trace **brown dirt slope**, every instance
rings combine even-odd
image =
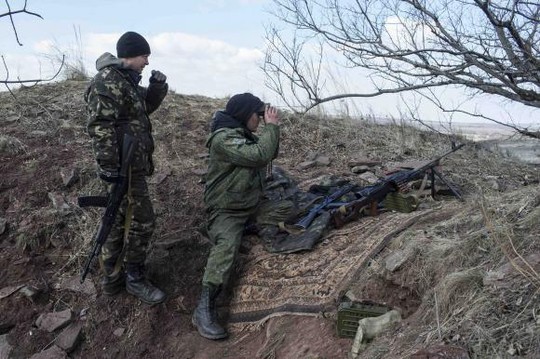
[[[82,210],[75,203],[78,195],[99,193],[101,189],[95,175],[89,140],[85,132],[84,82],[69,81],[17,90],[14,98],[8,93],[0,93],[0,334],[0,351],[9,352],[9,358],[25,358],[58,345],[60,330],[48,332],[35,325],[40,314],[70,309],[82,327],[82,341],[67,355],[74,358],[347,358],[353,340],[336,336],[336,311],[315,316],[281,316],[235,331],[227,341],[213,342],[200,338],[190,323],[190,315],[195,306],[209,245],[197,230],[204,220],[200,174],[205,170],[205,140],[211,113],[223,106],[224,100],[171,93],[153,117],[157,170],[150,183],[159,225],[148,258],[149,273],[169,295],[168,302],[156,307],[148,307],[125,293],[109,298],[101,294],[96,276],[90,276],[84,289],[73,287],[85,259],[100,213],[98,209]],[[427,214],[390,240],[386,248],[356,275],[347,296],[373,301],[400,309],[404,321],[370,342],[359,358],[435,358],[435,351],[454,349],[471,358],[540,357],[540,303],[538,296],[540,285],[540,197],[538,168],[513,162],[471,142],[466,147],[443,160],[444,175],[463,191],[465,203],[449,198],[438,201],[423,197],[421,206]],[[304,187],[322,177],[332,174],[356,179],[349,169],[350,161],[364,158],[381,161],[374,174],[381,175],[398,162],[428,159],[445,152],[453,138],[421,131],[398,123],[386,125],[343,119],[301,118],[284,114],[280,157],[275,163],[290,172]],[[319,154],[329,156],[331,164],[300,170],[298,164]]]

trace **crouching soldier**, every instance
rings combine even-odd
[[[128,292],[146,303],[151,305],[163,302],[166,297],[165,293],[153,285],[148,279],[145,272],[146,251],[155,226],[155,217],[147,185],[146,177],[152,175],[154,168],[152,160],[154,146],[149,115],[158,108],[168,91],[166,76],[158,71],[152,71],[148,88],[139,85],[141,74],[145,66],[149,64],[150,46],[142,36],[134,32],[127,32],[120,37],[116,45],[117,57],[106,52],[97,59],[96,64],[98,72],[92,80],[85,95],[88,115],[88,132],[91,138],[100,178],[107,183],[110,191],[113,184],[119,182],[120,157],[123,135],[127,134],[135,138],[138,144],[135,150],[129,173],[129,189],[123,200],[113,227],[108,238],[101,249],[100,260],[103,274],[101,282],[104,293],[113,296],[125,287]]]
[[[210,155],[204,198],[208,218],[207,227],[208,236],[213,245],[210,251],[202,282],[202,291],[200,299],[192,317],[192,321],[201,336],[210,339],[222,339],[228,336],[226,329],[219,323],[216,308],[216,298],[227,283],[236,257],[238,253],[243,233],[247,223],[256,223],[260,224],[277,223],[285,220],[293,208],[293,203],[288,201],[274,203],[262,197],[265,184],[266,166],[277,156],[280,133],[278,111],[273,107],[267,106],[257,97],[249,93],[233,95],[226,105],[225,111],[218,111],[213,118],[211,132],[207,145]],[[262,119],[266,123],[258,137],[254,134]]]

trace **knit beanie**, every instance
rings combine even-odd
[[[255,96],[250,93],[244,93],[232,96],[229,100],[226,105],[225,112],[239,121],[244,124],[246,124],[250,117],[255,113],[260,111],[264,111],[265,105],[259,98]]]
[[[123,34],[119,39],[116,45],[117,53],[117,57],[122,58],[129,58],[136,57],[142,55],[148,55],[151,53],[149,44],[144,37],[139,34],[135,32],[130,31]]]

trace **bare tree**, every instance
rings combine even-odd
[[[457,108],[446,108],[444,103],[433,94],[438,87],[457,86],[467,89],[470,96],[485,94],[497,96],[534,108],[540,108],[540,5],[538,1],[516,0],[273,0],[276,6],[274,14],[282,23],[295,29],[294,36],[289,35],[273,26],[267,29],[268,48],[263,69],[268,76],[268,86],[279,94],[286,94],[285,89],[293,89],[295,103],[301,103],[306,111],[322,103],[347,98],[373,97],[388,93],[417,91],[443,110],[464,113],[472,116],[487,117],[481,114]],[[375,90],[364,93],[325,94],[326,85],[321,82],[320,72],[329,56],[323,55],[323,50],[339,55],[341,67],[367,70]],[[540,138],[540,132],[488,117],[488,119],[509,127],[526,136]],[[318,53],[309,45],[316,40]],[[312,61],[309,53],[316,54],[318,60]]]
[[[42,19],[44,18],[40,15],[27,9],[27,0],[24,1],[24,5],[22,9],[14,10],[11,7],[9,0],[4,0],[7,8],[7,12],[0,14],[0,18],[9,17],[13,31],[16,41],[19,46],[24,46],[20,41],[14,19],[15,15],[25,14],[37,17]],[[50,81],[54,79],[59,75],[64,64],[64,57],[62,57],[62,60],[58,70],[52,77],[44,79],[43,78],[33,79],[22,79],[10,80],[10,74],[9,69],[6,63],[4,56],[1,56],[2,61],[5,71],[6,75],[4,80],[0,80],[0,84],[4,84],[7,89],[11,91],[9,87],[10,84],[23,84],[28,83],[35,84],[46,81]]]

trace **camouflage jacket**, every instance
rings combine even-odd
[[[168,84],[151,83],[147,88],[138,85],[123,66],[121,60],[106,52],[96,62],[97,73],[91,81],[85,95],[85,100],[87,104],[88,120],[87,130],[92,139],[93,149],[98,166],[101,171],[117,171],[121,165],[119,155],[121,148],[121,142],[125,132],[137,138],[138,144],[132,163],[132,174],[152,175],[154,168],[152,157],[154,149],[154,142],[152,136],[152,126],[148,115],[157,109],[167,94]]]
[[[265,172],[266,166],[275,156],[279,141],[279,126],[272,124],[267,124],[262,130],[259,137],[249,133],[244,128],[222,128],[215,131],[209,136],[206,144],[210,152],[210,158],[204,196],[204,200],[208,211],[219,209],[247,209],[252,208],[258,204],[262,196],[265,183]]]

